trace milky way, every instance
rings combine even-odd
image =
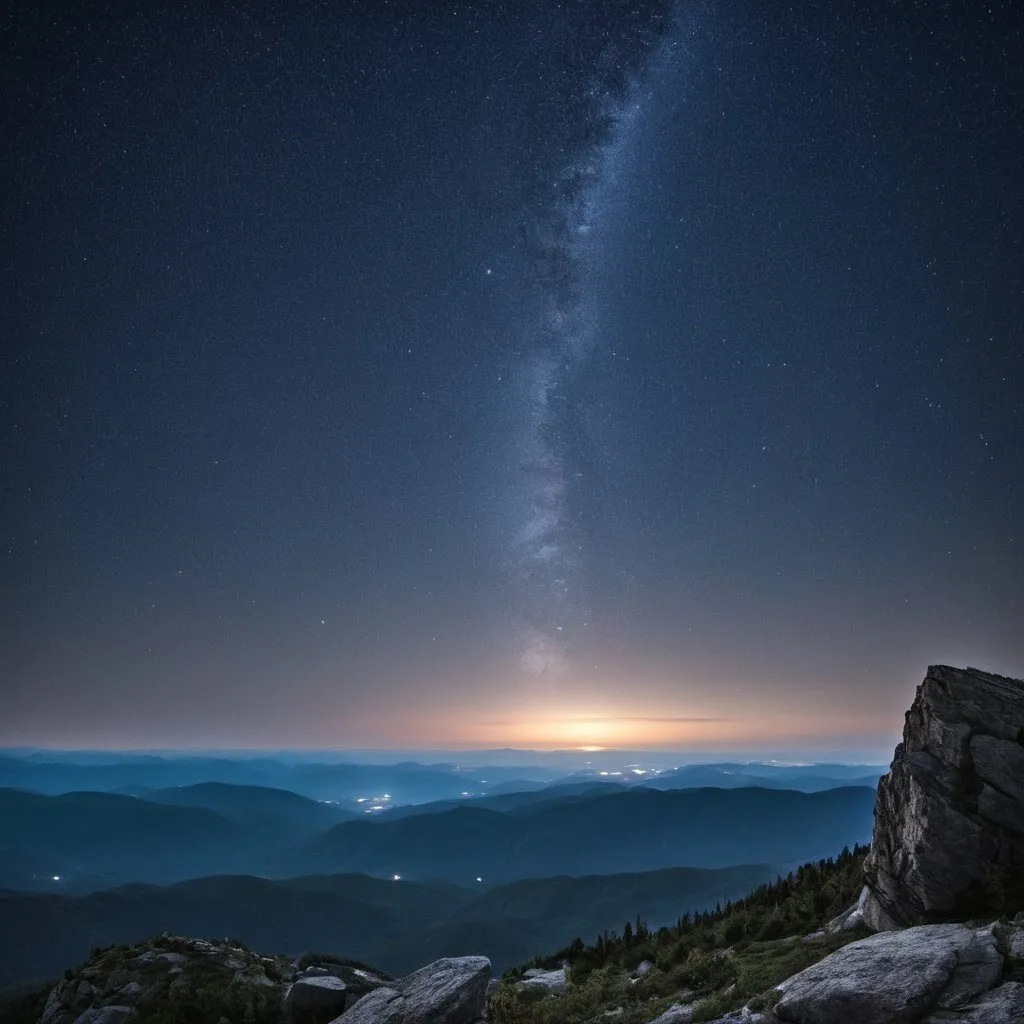
[[[559,143],[555,165],[541,161],[531,209],[523,225],[531,285],[538,299],[535,317],[525,328],[514,391],[518,421],[509,458],[513,510],[505,561],[515,589],[520,668],[534,677],[557,672],[564,664],[574,637],[588,625],[583,572],[586,554],[574,501],[574,483],[582,478],[586,442],[574,389],[597,343],[602,310],[595,286],[596,266],[601,248],[601,212],[609,191],[616,187],[612,171],[630,123],[644,113],[636,90],[663,45],[670,24],[666,5],[652,2],[641,9],[603,8],[564,28],[567,45],[553,82],[549,116]]]

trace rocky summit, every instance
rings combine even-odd
[[[1024,682],[976,670],[931,666],[906,716],[903,741],[897,748],[889,773],[879,782],[874,833],[865,868],[867,891],[862,909],[865,922],[876,931],[951,917],[1002,911],[1020,896],[1024,871]]]

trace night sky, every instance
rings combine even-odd
[[[0,43],[0,412],[3,430],[0,745],[419,748],[623,746],[680,749],[693,759],[720,751],[887,758],[929,662],[1024,675],[1024,18],[1015,2],[615,2],[99,3],[6,5]]]

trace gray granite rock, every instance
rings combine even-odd
[[[1024,1020],[1024,985],[1014,982],[1007,982],[957,1010],[954,1014],[945,1012],[938,1016],[928,1016],[920,1024],[1021,1024]]]
[[[337,1019],[345,1024],[475,1024],[483,1014],[491,971],[490,961],[484,957],[442,958],[388,987],[378,989],[362,998]]]
[[[974,998],[992,988],[1002,977],[1003,959],[998,947],[994,926],[982,929],[974,930],[971,938],[960,948],[956,965],[948,983],[940,995],[935,1008],[940,1009],[954,1009],[964,1005]]]
[[[864,926],[864,908],[870,893],[866,886],[861,891],[858,901],[824,925],[823,934],[836,934],[843,931],[851,931]]]
[[[976,734],[971,737],[970,749],[975,771],[981,779],[1018,803],[1024,802],[1024,749],[1016,738],[1012,740],[1000,739],[984,734]]]
[[[835,1024],[848,1021],[858,1024],[916,1024],[927,1011],[963,1005],[987,991],[999,979],[1003,963],[990,928],[977,931],[958,924],[915,927],[900,931],[882,932],[846,946],[777,986],[782,993],[774,1012],[780,1020],[797,1024]]]
[[[899,927],[951,911],[990,869],[1024,861],[1024,682],[975,670],[931,666],[906,716],[903,741],[897,748],[890,770],[879,783],[872,846],[865,864],[867,897],[862,908],[864,923],[877,930]]]
[[[405,1019],[401,1015],[403,999],[400,992],[392,988],[386,986],[374,990],[361,998],[349,1009],[331,1024],[343,1021],[347,1024],[397,1024]]]

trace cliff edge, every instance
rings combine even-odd
[[[1021,898],[1024,881],[1024,682],[974,669],[931,665],[906,716],[903,741],[897,746],[890,770],[878,787],[872,845],[865,864],[866,891],[861,904],[865,924],[878,932],[944,918],[1002,912]]]

